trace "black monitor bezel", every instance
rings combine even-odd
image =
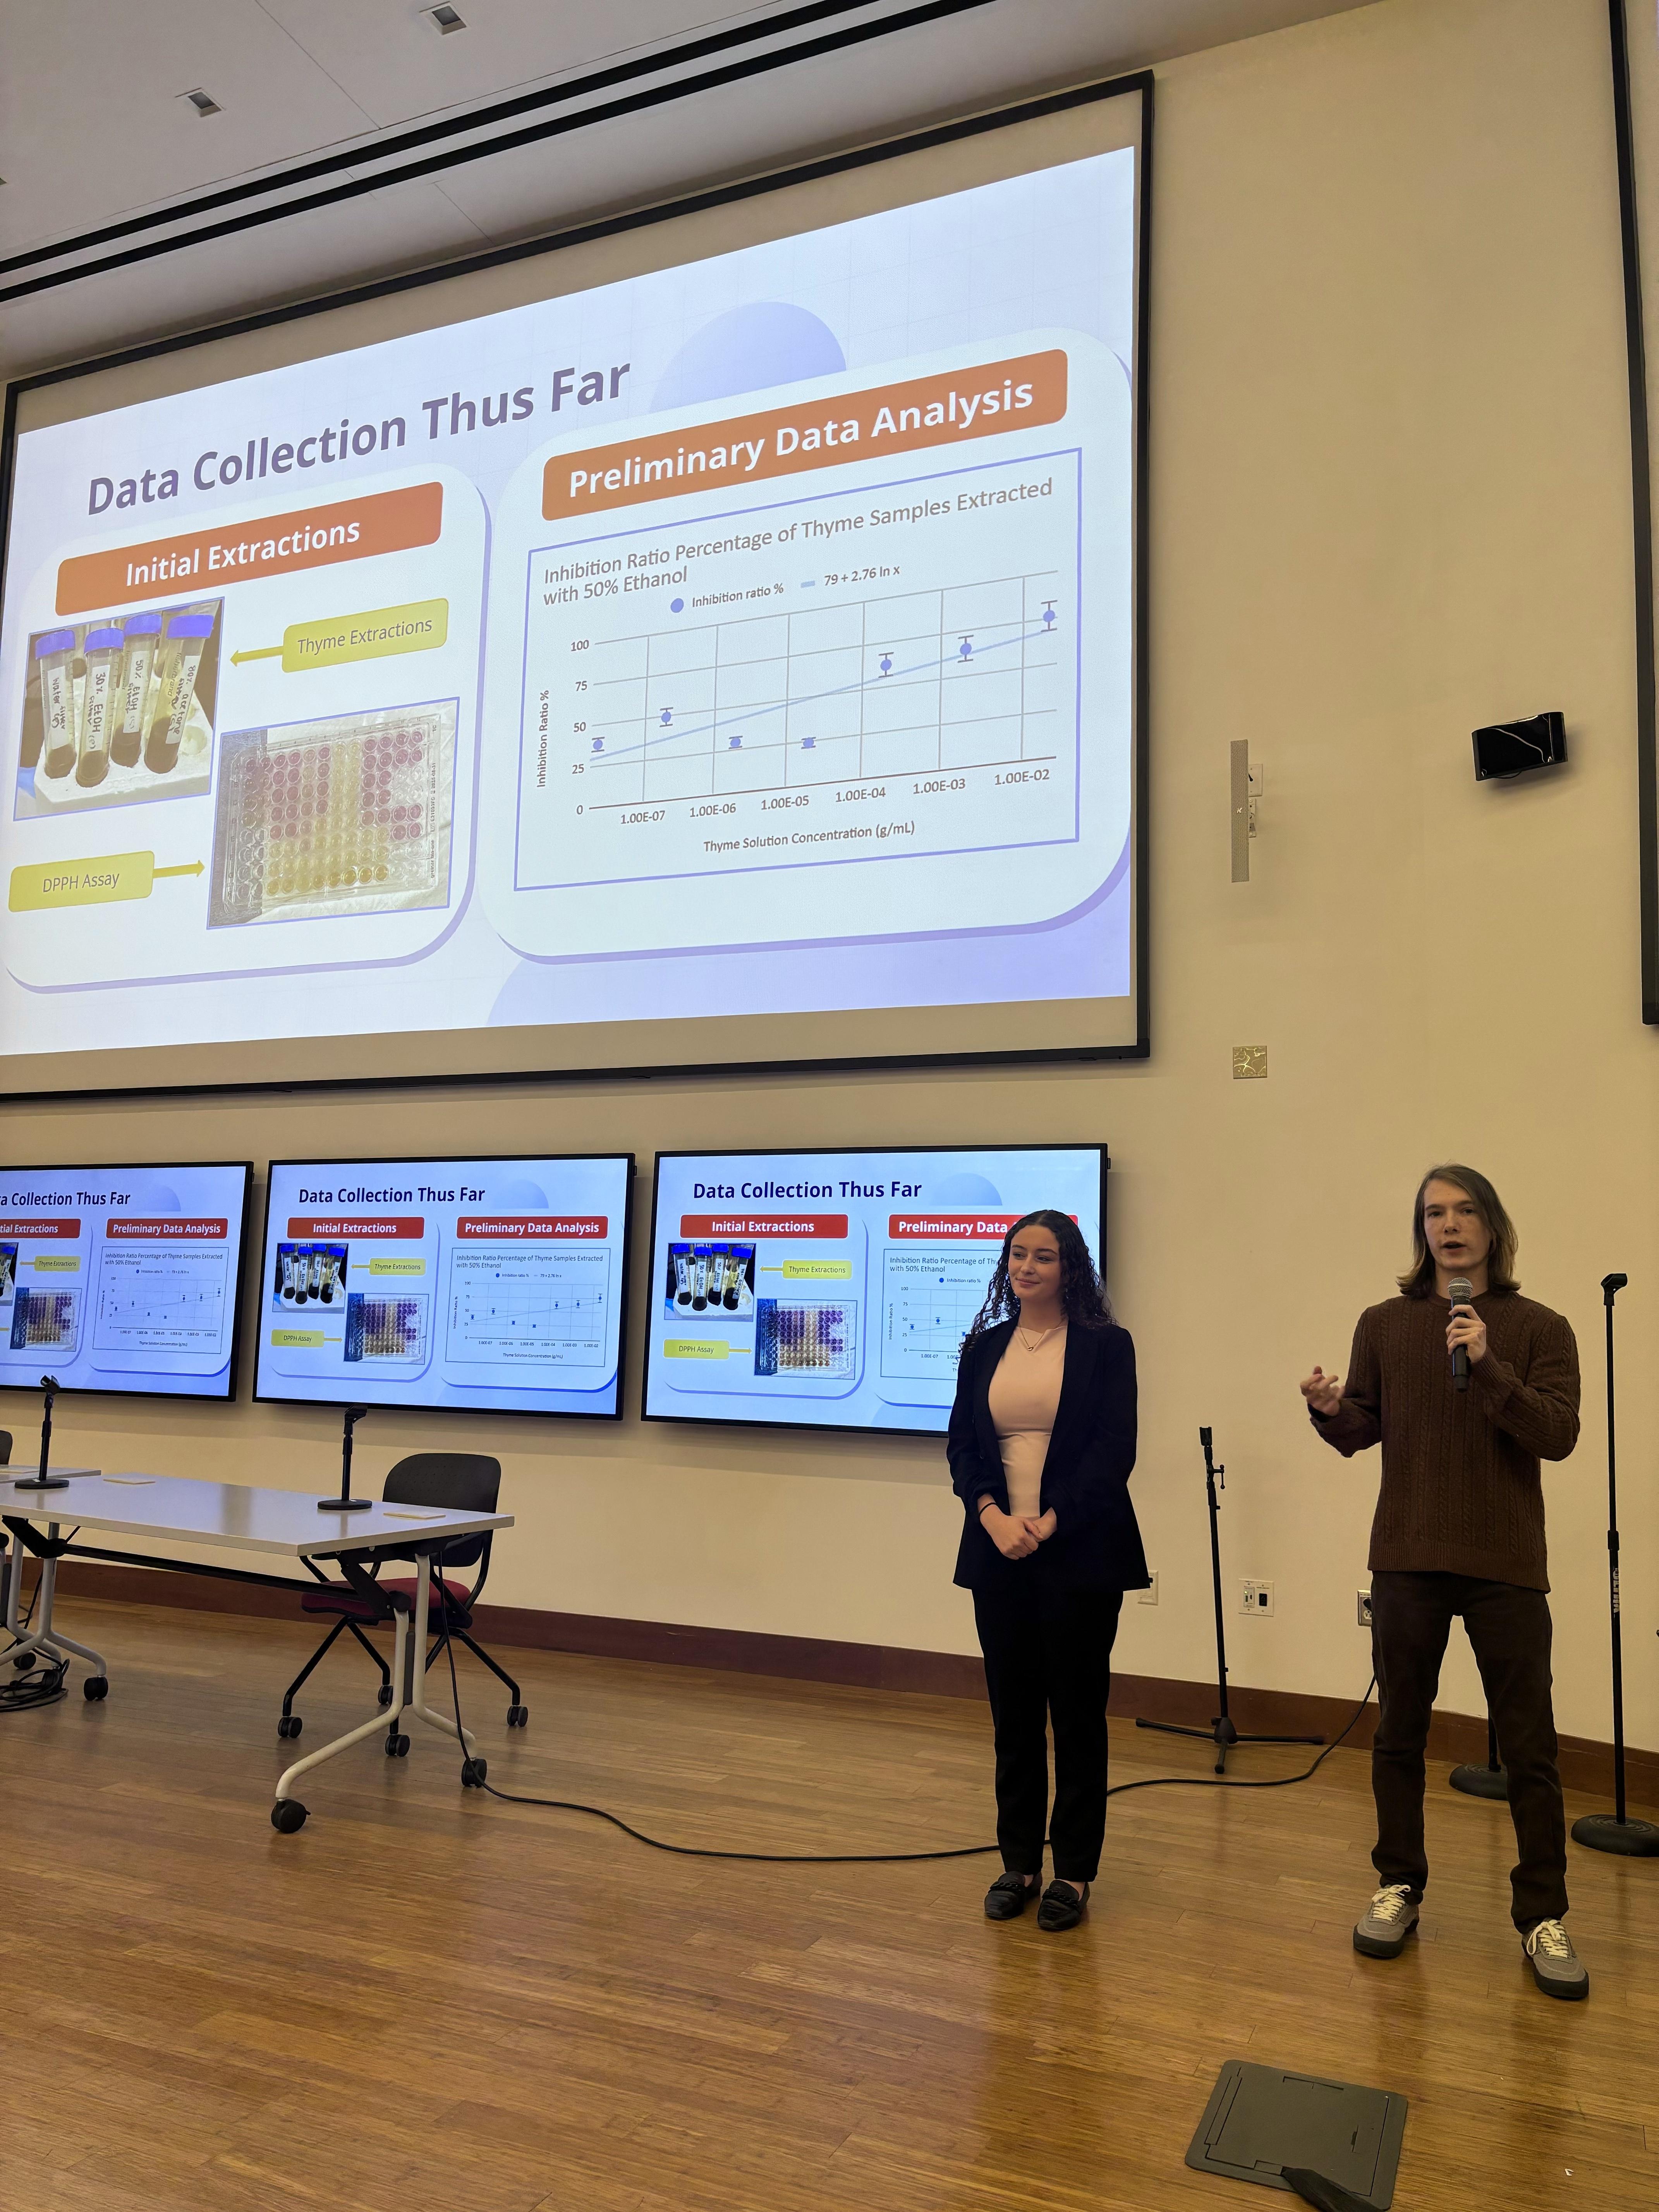
[[[655,1285],[661,1163],[677,1159],[805,1159],[813,1158],[912,1157],[949,1153],[1098,1152],[1100,1158],[1100,1249],[1096,1257],[1103,1285],[1107,1278],[1108,1229],[1107,1194],[1110,1160],[1106,1140],[1085,1139],[1018,1144],[996,1140],[927,1145],[894,1143],[881,1145],[751,1147],[692,1147],[655,1152],[653,1164],[650,1238],[647,1257],[647,1285]],[[938,1445],[945,1431],[876,1425],[785,1420],[659,1413],[648,1409],[653,1288],[648,1288],[641,1345],[641,1419],[703,1430],[723,1427],[800,1433],[900,1437]]]
[[[238,1247],[232,1285],[233,1308],[230,1355],[225,1389],[210,1391],[130,1389],[64,1384],[60,1396],[137,1398],[150,1402],[181,1400],[210,1404],[233,1404],[238,1401],[244,1319],[243,1290],[246,1268],[247,1236],[252,1207],[254,1162],[233,1160],[178,1161],[137,1161],[44,1164],[27,1163],[5,1166],[5,1175],[73,1175],[82,1176],[134,1171],[150,1173],[241,1168],[243,1179]],[[40,1384],[13,1382],[0,1376],[0,1390],[36,1394]]]
[[[638,1172],[636,1154],[628,1152],[472,1153],[449,1155],[427,1153],[368,1158],[365,1154],[348,1154],[332,1159],[302,1156],[267,1161],[258,1264],[258,1297],[263,1302],[275,1170],[278,1167],[327,1169],[357,1164],[382,1168],[420,1166],[435,1170],[464,1163],[536,1164],[616,1161],[626,1164],[621,1247],[622,1267],[618,1293],[618,1346],[614,1409],[604,1413],[468,1402],[431,1405],[402,1400],[375,1399],[361,1387],[338,1399],[279,1395],[260,1391],[260,1341],[255,1337],[252,1402],[338,1410],[349,1403],[368,1402],[379,1411],[440,1416],[459,1414],[495,1418],[614,1422],[625,1419],[624,1397],[629,1328],[634,1191]]]

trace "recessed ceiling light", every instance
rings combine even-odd
[[[204,118],[222,112],[220,106],[207,91],[198,88],[185,93],[180,96]]]
[[[447,35],[465,29],[467,26],[465,21],[453,6],[441,3],[425,10],[442,34]]]

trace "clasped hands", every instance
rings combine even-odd
[[[1052,1536],[1058,1523],[1052,1506],[1038,1516],[1009,1515],[992,1502],[982,1506],[979,1518],[1000,1552],[1008,1559],[1019,1559],[1033,1555],[1042,1543]]]

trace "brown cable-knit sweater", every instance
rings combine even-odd
[[[1548,1590],[1540,1459],[1562,1460],[1572,1451],[1578,1435],[1579,1375],[1576,1340],[1565,1318],[1514,1292],[1481,1295],[1472,1302],[1487,1331],[1488,1352],[1471,1366],[1468,1392],[1455,1392],[1445,1337],[1450,1308],[1444,1298],[1395,1297],[1364,1312],[1357,1327],[1340,1408],[1329,1417],[1312,1416],[1316,1431],[1346,1457],[1382,1442],[1383,1469],[1368,1561],[1372,1571],[1444,1571]]]

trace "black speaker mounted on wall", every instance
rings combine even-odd
[[[1560,712],[1547,712],[1530,718],[1480,728],[1472,732],[1476,781],[1510,780],[1567,760],[1565,717]]]

